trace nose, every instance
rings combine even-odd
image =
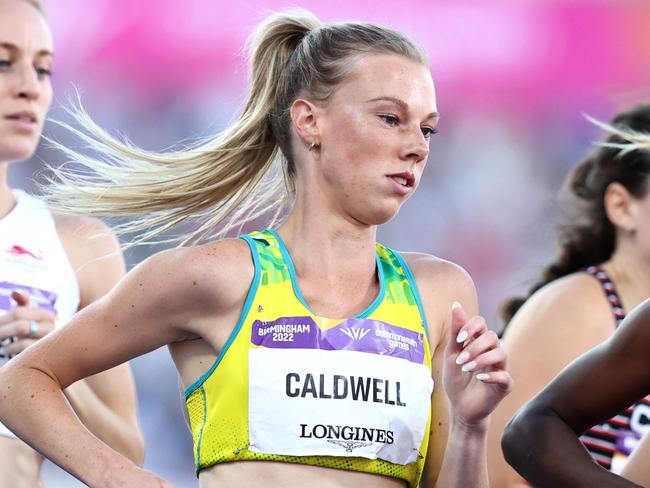
[[[40,96],[41,88],[37,73],[33,66],[26,63],[20,63],[15,66],[14,75],[14,96],[30,100],[36,100]]]
[[[408,129],[408,142],[404,145],[402,157],[405,159],[411,160],[417,163],[420,162],[425,161],[429,153],[429,142],[422,132],[422,130],[419,126]]]

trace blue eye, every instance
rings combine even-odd
[[[428,139],[433,135],[437,133],[438,133],[438,129],[433,128],[429,127],[423,127],[422,130],[423,135]]]
[[[384,120],[385,123],[390,126],[395,126],[399,123],[399,119],[394,115],[388,114],[383,114],[379,116],[379,117]]]
[[[36,72],[39,79],[48,78],[46,77],[51,77],[52,73],[51,70],[43,68],[35,68]]]
[[[7,60],[0,60],[0,69],[2,69],[7,68],[11,66],[11,62]]]

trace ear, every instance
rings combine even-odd
[[[290,108],[290,115],[295,132],[302,141],[308,147],[313,143],[320,144],[320,134],[318,126],[318,118],[320,114],[318,107],[311,102],[304,99],[297,99],[292,104]]]
[[[636,200],[624,186],[618,182],[614,182],[609,184],[605,192],[604,199],[604,205],[607,216],[614,226],[626,232],[634,232],[637,226],[636,223],[637,209]]]

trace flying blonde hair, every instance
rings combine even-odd
[[[55,168],[44,189],[45,197],[54,210],[66,213],[111,217],[134,217],[114,227],[118,234],[140,233],[129,245],[151,242],[178,242],[182,245],[240,228],[247,222],[271,214],[269,225],[275,225],[295,195],[295,163],[291,148],[292,131],[289,108],[299,96],[324,103],[350,72],[351,57],[373,53],[394,53],[427,64],[425,54],[407,37],[391,29],[367,23],[345,23],[324,25],[309,11],[295,9],[270,16],[257,27],[247,44],[251,85],[248,99],[239,117],[220,134],[210,140],[174,151],[160,153],[144,151],[127,142],[118,141],[95,123],[79,104],[71,110],[82,130],[60,123],[82,139],[95,156],[89,156],[55,143],[71,159],[68,164]],[[162,234],[182,223],[193,222],[196,226],[183,237],[160,239]]]
[[[645,150],[650,150],[650,132],[637,131],[632,129],[602,122],[585,114],[586,119],[606,132],[623,140],[624,142],[603,141],[596,144],[600,146],[620,150],[619,155],[622,156],[634,151]]]

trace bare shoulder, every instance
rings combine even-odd
[[[191,299],[194,304],[217,309],[221,312],[231,306],[236,306],[242,301],[251,284],[254,274],[254,267],[248,246],[242,239],[225,239],[205,244],[188,247],[176,248],[160,252],[146,259],[132,270],[129,274],[134,273],[143,278],[152,287],[168,295],[170,300],[175,296],[185,296]]]
[[[467,271],[455,263],[424,253],[401,253],[413,274],[422,300],[427,320],[432,349],[438,344],[445,343],[450,326],[451,310],[452,304],[456,301],[460,302],[470,316],[474,315],[478,312],[476,292],[473,281]]]
[[[102,257],[114,253],[119,252],[120,247],[117,239],[109,227],[102,221],[98,219],[89,217],[54,215],[55,224],[57,232],[65,249],[73,264],[80,263],[85,260]]]
[[[447,260],[425,253],[405,252],[407,253],[401,253],[411,270],[414,276],[422,294],[428,294],[433,293],[437,296],[453,296],[461,297],[465,295],[474,293],[474,286],[473,281],[469,274],[464,268],[457,264]]]
[[[450,261],[426,253],[412,252],[402,252],[401,254],[411,269],[414,275],[426,280],[431,279],[457,279],[461,280],[471,279],[466,270],[459,265]]]
[[[557,337],[574,336],[574,340],[580,341],[582,336],[592,346],[610,336],[615,326],[610,306],[599,282],[588,274],[581,272],[577,272],[556,280],[546,285],[531,296],[512,319],[505,336],[507,342],[515,341],[522,336],[533,334],[537,336],[544,335],[548,336],[550,331]]]

